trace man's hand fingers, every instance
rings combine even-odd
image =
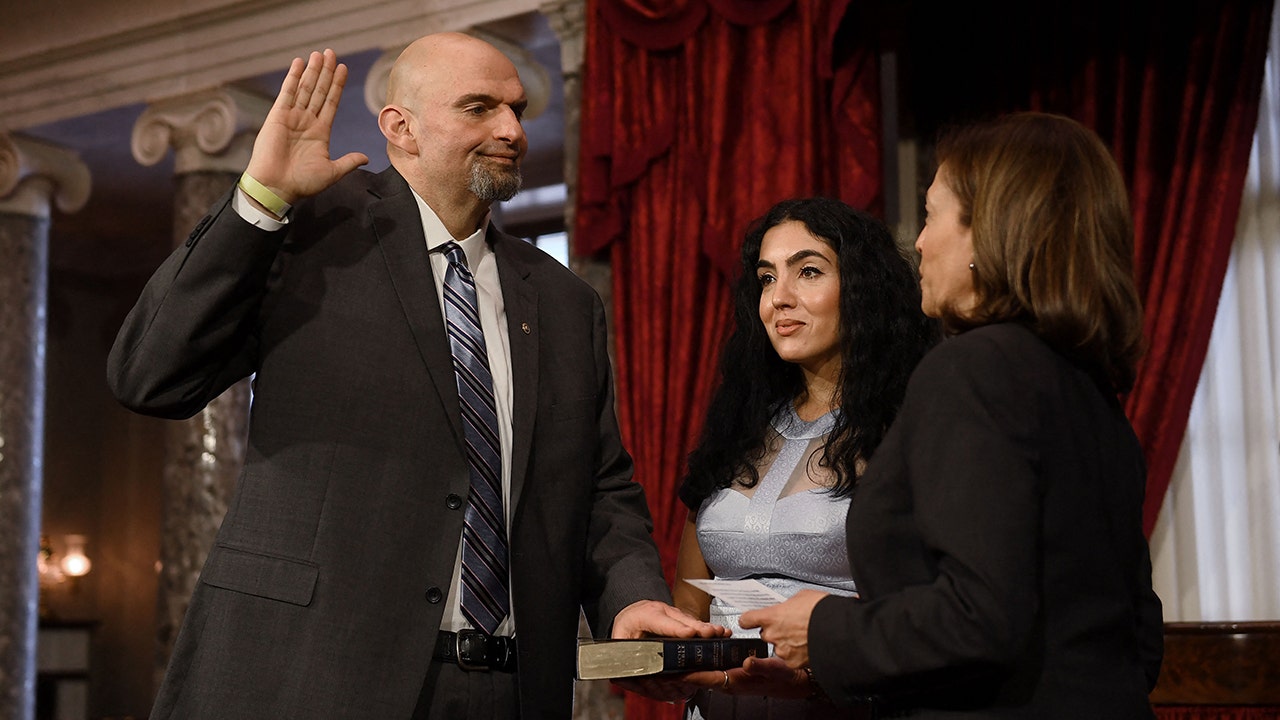
[[[659,603],[656,607],[657,611],[651,617],[651,625],[647,631],[655,634],[676,637],[715,637],[714,627],[695,618],[674,607]]]
[[[368,163],[369,159],[365,154],[357,152],[351,152],[333,161],[337,177],[341,178],[353,171],[357,168]]]
[[[321,56],[321,61],[316,78],[316,83],[312,93],[307,102],[306,108],[309,113],[319,116],[323,111],[334,88],[334,80],[338,65],[335,53],[330,49],[326,49]],[[337,91],[340,97],[341,91],[341,83],[337,87]]]
[[[318,52],[313,51],[309,56],[305,66],[296,84],[296,89],[291,102],[284,106],[288,111],[307,107],[315,90],[317,80],[319,73],[319,67],[323,62],[323,56]]]
[[[345,64],[338,64],[333,72],[331,83],[324,98],[323,104],[315,110],[320,120],[328,124],[332,124],[344,90],[349,70]]]
[[[295,101],[301,76],[305,67],[305,62],[300,58],[294,58],[282,83],[280,91],[275,102],[276,107],[287,109],[292,107]]]
[[[673,626],[689,629],[689,636],[696,636],[706,638],[711,638],[728,636],[730,632],[727,628],[702,621],[681,609],[667,605],[663,605],[664,613],[677,625]]]
[[[672,637],[722,637],[730,632],[723,627],[704,622],[677,608],[658,601],[649,600],[636,602],[619,612],[614,622],[612,637],[617,638],[636,638],[648,635]]]

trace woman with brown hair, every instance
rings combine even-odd
[[[939,144],[937,175],[926,196],[927,219],[918,239],[923,309],[953,335],[928,354],[912,375],[901,411],[854,490],[847,521],[848,555],[860,597],[850,599],[804,590],[785,603],[742,615],[742,627],[757,627],[789,666],[806,669],[835,703],[918,717],[1151,718],[1147,695],[1158,675],[1162,641],[1161,606],[1150,585],[1150,560],[1140,521],[1146,473],[1141,449],[1116,397],[1131,388],[1142,346],[1140,304],[1132,279],[1133,232],[1123,180],[1107,149],[1093,133],[1066,117],[1024,113],[958,131]]]

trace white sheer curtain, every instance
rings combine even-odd
[[[1165,604],[1165,621],[1223,621],[1280,620],[1280,7],[1276,7],[1273,16],[1257,132],[1253,145],[1236,236],[1208,352],[1175,471],[1151,541],[1155,587]]]

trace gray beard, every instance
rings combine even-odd
[[[476,197],[485,202],[506,201],[515,196],[521,187],[522,179],[518,166],[510,170],[498,169],[481,160],[472,164],[469,185],[469,189]]]

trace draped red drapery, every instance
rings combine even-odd
[[[1130,183],[1135,222],[1135,270],[1147,312],[1144,329],[1150,346],[1125,409],[1143,443],[1149,467],[1143,530],[1152,531],[1174,469],[1206,353],[1236,228],[1252,140],[1256,126],[1272,4],[1248,0],[1233,3],[1199,2],[1191,19],[1190,42],[1183,44],[1167,37],[1161,53],[1170,65],[1148,64],[1140,70],[1124,68],[1139,87],[1118,89],[1113,97],[1099,97],[1094,120],[1101,131],[1109,114],[1117,125],[1108,135]],[[1116,58],[1116,71],[1123,68],[1123,58]],[[1109,69],[1094,70],[1100,79]],[[1157,88],[1172,88],[1165,95]]]
[[[1257,116],[1272,4],[1250,0],[1211,2],[1200,0],[1170,12],[1149,13],[1139,8],[1107,15],[1109,27],[1102,29],[1096,19],[1045,6],[1046,26],[1059,28],[1057,40],[1041,47],[1045,61],[1033,73],[1028,108],[1067,114],[1094,128],[1113,150],[1129,187],[1135,226],[1135,274],[1145,310],[1144,332],[1149,348],[1124,406],[1144,449],[1149,468],[1143,521],[1146,534],[1151,534],[1174,469],[1208,345],[1233,240]]]
[[[1148,351],[1124,406],[1144,449],[1149,469],[1143,528],[1150,535],[1174,469],[1210,336],[1235,228],[1257,115],[1272,3],[1255,0],[1196,0],[1180,4],[1083,0],[1079,2],[935,6],[928,21],[908,31],[903,63],[911,68],[903,117],[913,117],[926,128],[1024,109],[1062,113],[1092,127],[1112,149],[1129,187],[1135,226],[1135,276],[1143,300]]]
[[[801,195],[833,195],[862,208],[877,206],[880,195],[878,68],[872,51],[833,52],[833,39],[847,0],[610,0],[589,2],[575,252],[586,255],[609,250],[612,258],[619,416],[624,442],[636,460],[636,478],[646,489],[655,522],[655,536],[670,578],[686,513],[676,496],[678,482],[716,380],[716,362],[731,319],[728,284],[736,271],[740,242],[748,223],[781,199]],[[628,696],[628,719],[678,717],[678,708]]]

